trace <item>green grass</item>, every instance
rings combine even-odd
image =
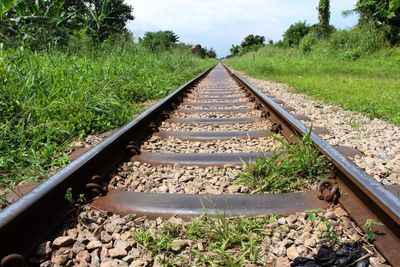
[[[339,105],[346,109],[362,112],[372,118],[383,118],[392,123],[400,125],[400,48],[390,48],[381,50],[353,61],[342,59],[335,55],[313,53],[306,55],[295,49],[283,49],[275,47],[266,47],[257,51],[224,60],[226,65],[258,78],[286,83],[293,87],[295,92],[304,93],[320,100]]]
[[[193,218],[190,222],[183,224],[174,224],[167,221],[153,231],[143,228],[136,229],[133,233],[134,240],[144,247],[151,253],[153,257],[157,255],[163,255],[162,262],[163,266],[178,266],[187,265],[188,261],[197,266],[243,266],[247,263],[261,263],[259,255],[260,251],[260,247],[263,243],[263,238],[268,232],[265,227],[270,223],[276,220],[276,216],[260,217],[236,217],[228,218],[221,214],[214,218],[205,216]],[[186,240],[190,240],[193,245],[187,244],[177,249],[173,245]],[[184,256],[186,248],[191,256],[191,259]],[[200,250],[196,244],[202,243],[205,250]]]
[[[245,162],[245,168],[236,181],[239,184],[243,184],[250,187],[253,193],[267,192],[270,193],[282,193],[305,189],[309,186],[318,181],[328,178],[332,175],[332,169],[328,160],[323,156],[319,152],[313,145],[308,132],[308,134],[301,138],[296,143],[291,144],[281,138],[274,137],[281,142],[274,150],[271,157],[261,157],[252,162]]]
[[[121,126],[143,109],[143,105],[147,100],[158,99],[167,95],[170,91],[212,65],[214,61],[200,59],[183,50],[153,54],[135,44],[113,46],[107,45],[74,53],[61,51],[33,52],[21,49],[16,50],[0,51],[0,134],[0,189],[13,187],[22,181],[36,181],[46,178],[57,169],[68,164],[67,146],[72,140],[81,139],[88,135],[107,131]]]

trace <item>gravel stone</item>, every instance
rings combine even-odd
[[[51,242],[49,241],[45,241],[47,242],[42,242],[38,247],[35,253],[38,256],[45,256],[51,254],[52,250],[51,246]]]
[[[121,258],[127,255],[127,251],[124,249],[120,247],[115,247],[117,248],[113,248],[108,250],[108,254],[110,257],[117,258]]]
[[[58,247],[67,247],[71,245],[75,242],[75,239],[70,237],[71,236],[62,236],[57,238],[53,241],[52,245],[57,248]]]
[[[91,241],[88,243],[86,248],[90,251],[98,249],[102,247],[102,243],[101,242],[97,240],[92,240],[94,241]]]

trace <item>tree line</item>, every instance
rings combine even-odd
[[[53,47],[65,47],[70,49],[74,47],[78,49],[87,45],[96,45],[106,41],[113,42],[133,42],[133,35],[126,27],[128,22],[134,19],[132,6],[125,4],[123,0],[0,0],[0,47],[7,47],[14,48],[22,46],[34,50],[41,50]],[[179,37],[172,31],[146,32],[143,38],[139,38],[139,43],[146,47],[152,52],[157,52],[179,47],[189,50],[201,57],[216,57],[215,50],[201,47],[199,44],[195,46],[179,42]]]
[[[359,19],[357,24],[351,32],[339,32],[334,26],[330,24],[330,0],[320,0],[317,7],[318,15],[318,24],[310,25],[305,21],[300,21],[290,25],[283,35],[283,40],[278,41],[274,45],[285,48],[294,47],[299,47],[305,52],[309,52],[315,44],[322,40],[328,40],[332,34],[337,33],[334,37],[333,42],[346,42],[346,39],[356,38],[356,35],[361,36],[363,31],[367,36],[366,38],[371,37],[367,46],[369,50],[374,49],[374,47],[386,42],[392,46],[400,44],[400,0],[358,0],[354,9],[342,12],[344,16],[348,16],[352,14],[357,14]],[[240,45],[232,45],[230,52],[230,56],[235,56],[256,50],[260,47],[264,46],[265,37],[249,34]],[[274,44],[270,40],[269,44]],[[378,37],[381,39],[379,43]]]

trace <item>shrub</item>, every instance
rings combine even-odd
[[[382,31],[377,29],[370,23],[358,26],[350,30],[344,30],[338,31],[334,33],[330,36],[329,43],[329,49],[331,53],[336,53],[338,57],[345,59],[356,59],[363,55],[369,54],[383,47],[387,46],[387,42],[385,40],[385,33]]]
[[[289,27],[285,32],[283,36],[283,41],[286,47],[297,46],[300,42],[303,37],[308,34],[310,30],[310,26],[305,22],[307,21],[300,21],[296,23],[289,26]]]
[[[310,31],[307,35],[302,38],[299,44],[299,46],[302,52],[307,53],[311,52],[312,50],[319,40],[317,33],[314,31]]]

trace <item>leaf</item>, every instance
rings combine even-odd
[[[368,231],[367,234],[369,240],[374,241],[376,236],[376,234],[372,231]]]
[[[14,7],[19,4],[23,0],[1,0],[0,5],[0,15],[4,14],[11,10]]]

